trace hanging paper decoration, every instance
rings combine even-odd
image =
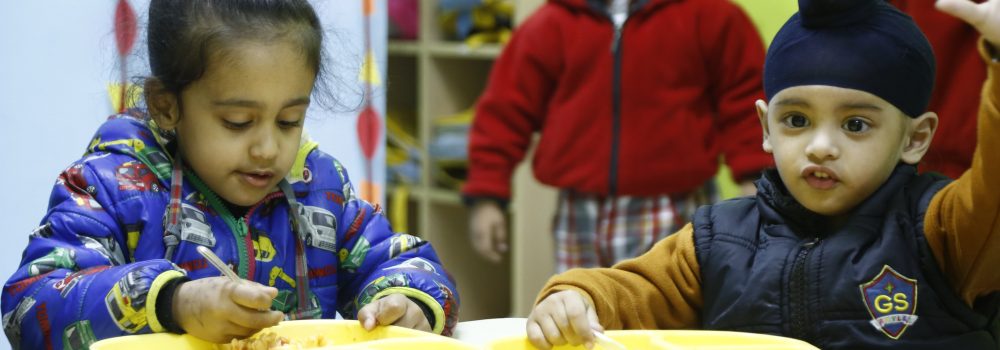
[[[127,92],[136,93],[134,89],[129,89],[128,76],[128,57],[134,46],[137,34],[137,18],[133,9],[126,0],[118,0],[115,10],[114,19],[114,30],[115,42],[117,50],[118,62],[120,69],[120,75],[118,84],[110,84],[109,89],[109,93],[112,101],[112,105],[116,112],[121,113],[125,111],[128,107],[129,102],[135,100],[130,96],[126,96]]]
[[[361,197],[366,200],[374,202],[379,200],[373,177],[373,159],[381,143],[382,122],[381,117],[373,105],[373,86],[380,85],[381,81],[372,48],[371,17],[374,12],[373,0],[363,0],[364,29],[364,41],[365,59],[360,72],[360,79],[364,86],[364,106],[357,119],[357,128],[358,138],[364,158],[365,166],[365,178],[362,182],[361,191]]]

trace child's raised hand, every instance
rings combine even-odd
[[[173,317],[186,332],[196,337],[215,343],[224,343],[237,338],[244,338],[253,334],[264,328],[275,325],[283,319],[283,313],[270,310],[272,300],[277,294],[277,289],[261,285],[255,282],[243,280],[238,282],[222,276],[189,281],[182,284],[176,289],[173,301]]]
[[[1000,0],[991,0],[978,4],[970,0],[937,0],[936,7],[940,10],[961,19],[975,27],[995,48],[1000,49],[1000,16]]]
[[[550,295],[535,306],[527,320],[526,330],[529,341],[536,347],[540,349],[549,349],[553,346],[566,344],[575,345],[584,344],[588,349],[592,348],[594,340],[594,332],[603,332],[603,328],[600,324],[594,307],[591,302],[577,291],[567,290]]]
[[[394,325],[429,332],[432,330],[428,320],[421,307],[404,295],[396,293],[385,296],[366,305],[359,310],[358,315],[358,319],[366,330],[371,331],[378,325]]]

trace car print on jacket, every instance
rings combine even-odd
[[[83,164],[76,163],[65,170],[56,180],[56,184],[63,186],[70,194],[70,196],[78,206],[93,210],[103,210],[102,206],[93,198],[97,195],[95,186],[89,184],[82,174],[82,170]]]
[[[16,344],[20,342],[21,334],[21,325],[23,320],[28,312],[36,303],[35,299],[30,297],[26,297],[18,304],[16,309],[3,315],[2,320],[5,333],[8,339],[12,344]]]
[[[65,350],[87,350],[96,340],[96,339],[89,321],[87,320],[83,320],[71,324],[64,329],[63,336],[63,345]]]
[[[182,203],[181,210],[181,218],[182,223],[181,230],[181,240],[209,247],[214,247],[216,240],[214,235],[207,221],[205,214],[194,206],[186,203]]]
[[[105,303],[109,313],[115,321],[119,328],[129,333],[134,333],[145,326],[147,322],[147,317],[145,313],[145,303],[150,284],[148,279],[142,278],[142,270],[136,270],[128,273],[114,285],[105,298]]]
[[[122,191],[142,191],[140,192],[151,191],[156,192],[160,190],[159,180],[153,172],[143,163],[135,161],[130,161],[123,164],[116,169],[116,178],[119,184],[118,189]]]
[[[301,228],[304,235],[306,245],[311,246],[331,252],[336,252],[336,234],[337,224],[336,217],[329,211],[320,207],[300,205],[298,215]]]
[[[88,148],[89,152],[111,151],[116,150],[134,156],[142,163],[150,167],[157,177],[164,178],[169,178],[169,173],[172,166],[170,159],[164,153],[157,149],[152,147],[147,147],[145,142],[139,138],[133,138],[121,140],[114,140],[103,142],[100,137],[95,137]]]
[[[425,244],[426,242],[419,238],[408,234],[397,234],[392,237],[390,242],[389,257],[392,258],[396,257],[407,251]]]
[[[37,276],[61,268],[72,268],[76,266],[75,259],[75,251],[64,248],[58,247],[53,249],[50,253],[31,262],[28,267],[29,274],[32,276]]]

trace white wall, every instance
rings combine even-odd
[[[90,1],[66,0],[29,0],[0,2],[0,186],[3,194],[0,203],[0,277],[4,282],[16,269],[29,234],[45,213],[50,189],[59,172],[82,154],[95,129],[112,111],[106,88],[108,81],[116,81],[118,77],[112,28],[115,0]],[[329,56],[340,70],[336,74],[347,83],[356,84],[362,57],[362,28],[361,1],[313,0],[329,35],[327,40]],[[306,128],[323,150],[339,158],[349,170],[357,185],[364,176],[361,151],[357,144],[354,112],[335,114],[313,109]],[[372,19],[375,56],[381,77],[385,77],[386,27],[385,0],[376,0],[376,14]],[[384,184],[384,147],[380,147],[375,159],[374,174],[376,184]],[[140,18],[140,29],[143,25],[147,0],[130,0]],[[384,116],[384,88],[376,88],[375,107]],[[362,89],[358,85],[344,89],[346,101],[357,103],[359,97],[350,95]],[[136,50],[145,51],[144,31],[135,46]],[[11,348],[5,337],[0,338],[0,349]],[[136,69],[145,70],[146,64],[136,63]],[[143,59],[144,53],[132,59]]]

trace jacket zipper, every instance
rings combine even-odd
[[[803,243],[793,263],[792,274],[790,281],[791,327],[791,336],[801,340],[807,340],[808,336],[808,330],[812,323],[808,308],[807,277],[806,267],[808,258],[813,249],[820,241],[817,236],[806,242]]]
[[[194,174],[185,168],[185,176],[194,186],[207,200],[210,207],[216,211],[226,224],[238,242],[246,235],[247,231],[245,224],[242,219],[237,220],[231,212],[226,207],[219,196],[212,191]],[[246,246],[239,244],[234,244],[237,249],[236,255],[239,259],[239,263],[237,267],[237,272],[240,277],[246,279],[248,275],[246,257]]]
[[[613,57],[612,114],[612,129],[611,152],[609,166],[609,189],[608,193],[609,197],[615,196],[617,192],[618,165],[619,161],[618,156],[619,150],[621,122],[621,45],[624,24],[628,22],[628,17],[619,25],[614,23],[614,21],[608,13],[608,19],[614,26],[614,31],[611,49]]]
[[[234,244],[236,251],[235,253],[239,260],[237,271],[238,275],[242,278],[255,280],[255,263],[254,250],[252,246],[252,240],[249,236],[249,218],[256,208],[277,196],[284,196],[279,192],[272,193],[268,195],[249,209],[246,216],[238,219],[223,204],[222,200],[217,194],[212,191],[195,175],[189,171],[185,171],[186,178],[191,181],[194,186],[208,201],[210,206],[216,211],[226,224],[236,239],[237,244]],[[239,244],[240,240],[243,240],[243,244]]]
[[[250,219],[252,215],[261,205],[270,201],[276,198],[283,197],[283,193],[279,191],[267,195],[255,205],[248,209],[244,217],[239,220],[239,222],[242,226],[243,234],[240,235],[244,238],[247,260],[247,275],[250,279],[255,280],[257,276],[256,272],[256,253],[253,247],[253,238],[249,233]]]

